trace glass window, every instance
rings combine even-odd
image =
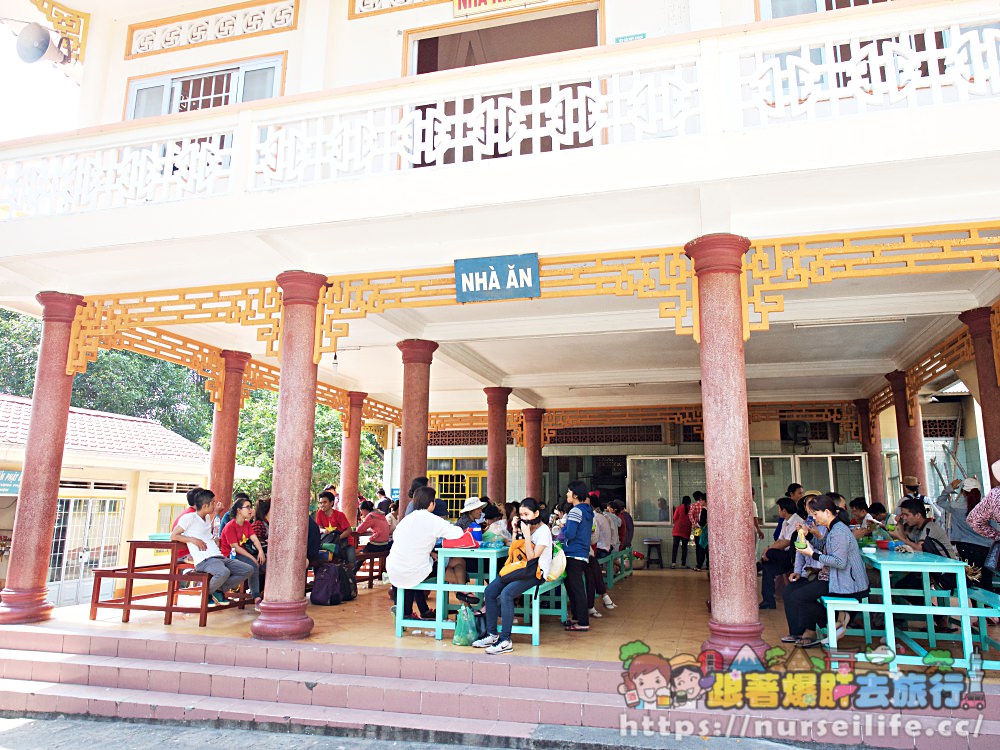
[[[771,523],[776,524],[778,520],[778,512],[775,504],[777,500],[785,495],[788,485],[792,483],[792,459],[781,457],[760,458],[761,471],[760,476],[761,496],[765,523]]]
[[[635,520],[645,522],[670,522],[669,485],[669,459],[650,458],[648,459],[630,459],[628,468],[631,485],[631,511]]]
[[[803,485],[804,490],[824,493],[831,489],[829,457],[799,457],[799,483]]]
[[[459,471],[487,471],[487,463],[485,458],[481,459],[456,459],[455,464],[455,469]]]
[[[179,77],[163,76],[132,81],[129,94],[129,118],[136,119],[173,113],[218,107],[236,103],[254,101],[279,95],[279,90],[281,58],[269,58],[247,62],[237,67],[229,67],[222,69],[208,69]]]
[[[770,0],[770,3],[766,0],[761,4],[761,14],[763,19],[785,17],[817,12],[818,8],[817,0]]]
[[[427,471],[453,471],[453,459],[428,459],[427,464]]]
[[[696,491],[706,491],[706,483],[705,464],[703,459],[673,459],[671,463],[672,475],[672,481],[671,485],[673,506],[675,506],[681,502],[682,497],[686,495],[691,496]]]
[[[867,497],[868,493],[866,488],[863,464],[860,455],[850,457],[835,457],[831,458],[834,477],[834,489],[850,502],[855,497]]]

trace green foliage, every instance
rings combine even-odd
[[[650,653],[650,647],[641,640],[625,643],[620,647],[619,658],[622,662],[624,668],[628,669],[633,659],[639,656]]]
[[[237,448],[237,464],[263,468],[258,480],[237,482],[235,489],[246,491],[255,497],[270,493],[272,485],[278,394],[268,391],[255,391],[250,394],[240,415],[240,427]],[[315,433],[311,489],[314,497],[328,484],[340,484],[341,468],[342,430],[339,413],[325,406],[317,405],[315,415]],[[362,432],[359,474],[359,493],[368,498],[374,498],[376,490],[381,486],[382,460],[373,436]]]
[[[96,361],[89,365],[87,372],[74,378],[72,406],[151,419],[197,443],[211,434],[212,406],[203,386],[203,379],[184,367],[131,352],[119,351],[101,351]],[[41,322],[26,315],[0,310],[0,340],[5,341],[0,356],[0,392],[27,397],[32,395],[41,329]]]

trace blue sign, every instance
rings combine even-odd
[[[16,495],[19,493],[21,477],[21,472],[14,470],[0,470],[0,495]]]
[[[646,38],[646,33],[636,33],[627,35],[619,36],[615,38],[615,43],[624,43],[633,41],[642,40]]]
[[[400,499],[400,490],[397,486],[397,488],[391,488],[390,496],[392,501],[397,503]]]
[[[538,254],[531,254],[455,260],[456,299],[458,303],[470,302],[531,298],[540,297],[540,283],[538,269]]]

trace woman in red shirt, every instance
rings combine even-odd
[[[388,551],[391,545],[391,530],[386,516],[375,508],[372,501],[364,500],[359,506],[362,520],[357,529],[359,536],[369,532],[371,536],[363,551],[367,553],[375,553]]]
[[[233,557],[253,566],[253,574],[248,578],[255,604],[259,604],[261,597],[261,589],[260,585],[261,571],[267,560],[261,543],[253,529],[252,520],[254,512],[252,503],[247,499],[240,499],[234,505],[232,511],[232,520],[221,530],[219,547],[223,557]],[[248,542],[252,542],[257,551],[256,557],[243,547]]]
[[[688,544],[692,530],[692,526],[690,518],[691,500],[690,496],[684,496],[681,503],[675,510],[672,517],[673,525],[673,544],[671,568],[675,570],[678,550],[681,549],[681,567],[688,568],[686,561],[688,549]]]

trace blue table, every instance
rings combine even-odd
[[[956,657],[953,666],[968,670],[973,652],[972,622],[978,615],[969,598],[964,562],[922,552],[903,553],[878,550],[873,553],[862,552],[866,564],[878,571],[880,584],[872,593],[881,593],[881,603],[838,600],[834,594],[827,598],[828,631],[830,650],[837,651],[836,616],[839,611],[863,612],[865,623],[864,630],[847,630],[848,635],[864,635],[870,644],[873,635],[884,634],[886,647],[895,655],[891,668],[904,664],[922,665],[924,656],[942,641],[962,641],[962,656]],[[917,615],[926,620],[927,631],[896,630],[895,615],[906,616]],[[922,590],[893,588],[893,574],[919,573],[922,579]],[[955,592],[930,588],[931,575],[936,573],[953,574],[955,578]],[[959,633],[938,633],[934,626],[934,616],[945,616],[959,619]],[[870,613],[881,613],[884,617],[884,630],[871,628]],[[900,596],[924,598],[921,604],[893,601]],[[859,661],[877,661],[879,657],[870,658],[865,652],[853,655]],[[898,646],[901,641],[911,652],[898,656]],[[934,604],[935,599],[945,600],[944,604]],[[957,601],[956,605],[950,604],[953,594]],[[927,640],[926,648],[917,640]]]

